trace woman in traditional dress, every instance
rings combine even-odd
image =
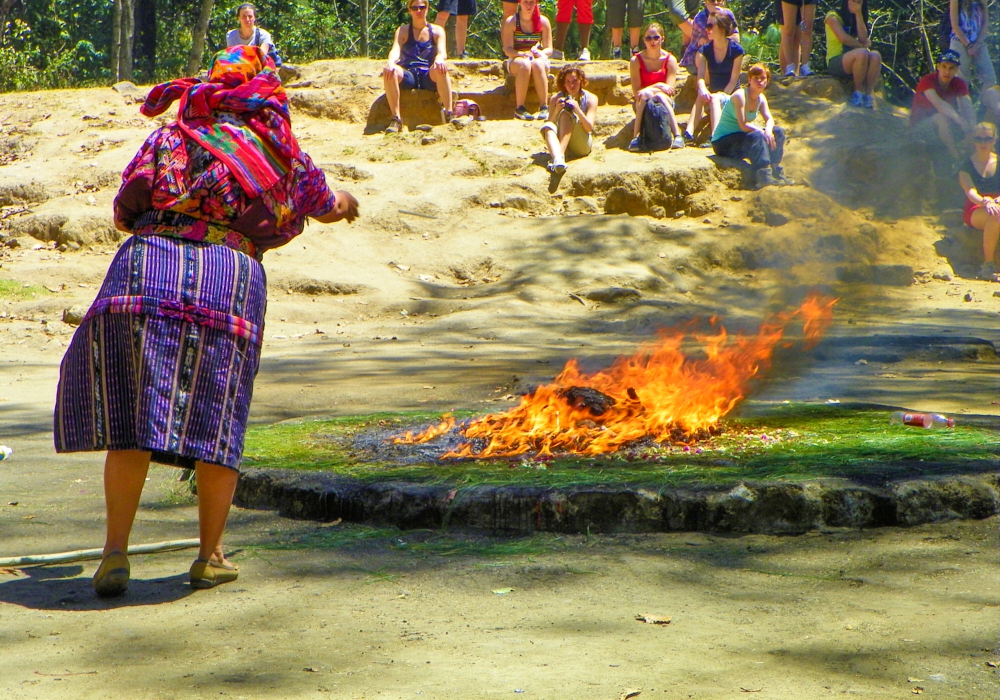
[[[200,551],[190,570],[191,587],[206,588],[237,579],[238,569],[224,557],[221,541],[238,478],[253,381],[258,368],[266,299],[265,276],[260,260],[265,250],[283,245],[302,231],[307,215],[325,224],[357,217],[357,202],[349,193],[329,190],[323,172],[301,151],[291,131],[286,94],[261,47],[239,45],[215,55],[206,82],[190,77],[155,86],[139,111],[154,118],[179,99],[178,120],[153,132],[123,173],[123,183],[113,205],[116,227],[131,235],[119,249],[96,300],[76,332],[61,366],[54,422],[56,452],[107,451],[104,476],[108,523],[103,559],[92,581],[99,596],[120,595],[129,581],[128,540],[150,461],[194,469],[198,488]]]

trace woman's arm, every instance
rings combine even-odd
[[[433,68],[446,72],[447,68],[445,63],[447,56],[446,31],[442,28],[440,33],[435,31],[436,24],[428,23],[428,29],[435,39],[436,47],[436,53]]]
[[[773,131],[774,123],[773,117],[769,110],[769,106],[765,96],[762,93],[759,98],[758,112],[765,122],[764,130],[769,133],[772,129]]]
[[[706,99],[710,93],[708,89],[706,81],[708,77],[708,72],[707,61],[700,50],[695,55],[695,61],[697,81],[697,93]]]
[[[860,48],[862,45],[859,39],[853,37],[845,31],[842,23],[839,17],[835,14],[830,14],[825,18],[825,22],[830,28],[840,43],[844,46],[848,46],[852,48]]]
[[[982,9],[983,23],[976,41],[966,47],[971,56],[975,57],[987,36],[990,25],[989,20],[988,0],[980,0],[980,4]]]
[[[387,60],[387,66],[393,68],[397,65],[401,54],[401,41],[400,37],[403,29],[402,25],[397,30],[394,36],[393,44],[390,50]]]
[[[516,13],[505,19],[502,25],[502,42],[504,54],[509,58],[516,58],[522,54],[514,50],[514,23],[516,20]]]
[[[579,109],[579,105],[577,102],[577,107],[576,114],[580,124],[586,132],[592,133],[596,122],[597,109],[598,105],[598,99],[596,95],[588,91],[581,91],[586,95],[587,107],[586,113]]]
[[[667,72],[664,92],[671,96],[675,94],[675,85],[678,69],[678,64],[676,58],[671,54],[669,54],[666,64]]]
[[[563,107],[563,95],[559,92],[555,92],[549,99],[548,111],[549,115],[547,121],[558,124],[558,119]]]
[[[334,192],[335,200],[335,204],[327,213],[320,216],[311,217],[321,223],[333,223],[338,221],[345,220],[350,223],[358,217],[358,203],[355,197],[346,191],[339,190]]]
[[[952,31],[963,46],[968,47],[970,43],[960,26],[959,17],[959,0],[950,0],[949,5],[949,12]]]
[[[870,47],[870,40],[868,28],[866,24],[862,10],[862,6],[859,6],[857,11],[855,13],[855,22],[857,29],[857,36],[859,47],[866,48]]]
[[[551,56],[553,49],[551,24],[546,16],[541,16],[542,28],[542,36],[541,43],[542,47],[541,52],[547,57]]]
[[[742,53],[738,56],[734,57],[732,70],[729,82],[724,89],[724,92],[731,95],[739,86],[742,67],[743,54]]]
[[[639,93],[642,88],[640,76],[640,70],[638,62],[642,60],[641,56],[638,54],[634,54],[630,60],[629,64],[630,76],[630,82],[633,92],[634,99],[638,98]]]
[[[737,90],[730,98],[733,104],[734,112],[741,131],[748,133],[754,131],[760,131],[759,127],[747,123],[745,112],[746,98],[744,90]]]

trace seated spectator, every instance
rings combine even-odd
[[[876,51],[871,50],[871,42],[867,28],[868,0],[842,0],[839,11],[829,11],[825,18],[828,73],[836,78],[853,77],[854,91],[850,99],[851,106],[875,109],[873,92],[881,76],[881,55]]]
[[[556,29],[552,58],[560,60],[564,58],[563,51],[571,22],[574,6],[577,14],[577,21],[581,51],[579,55],[579,61],[590,61],[589,42],[594,21],[593,10],[593,0],[557,0]]]
[[[502,41],[504,53],[508,57],[507,70],[515,77],[516,118],[529,121],[534,119],[543,120],[548,119],[548,82],[549,58],[552,52],[551,23],[540,12],[538,0],[519,0],[519,11],[504,20],[502,26]],[[534,116],[525,106],[529,83],[534,84],[540,107],[538,114]]]
[[[664,108],[672,141],[667,143],[666,148],[684,148],[684,139],[680,134],[674,110],[675,83],[678,67],[676,58],[662,47],[664,32],[660,24],[654,22],[647,25],[643,33],[646,48],[632,57],[630,61],[631,84],[635,93],[634,107],[635,115],[633,138],[628,147],[631,152],[637,152],[649,147],[650,142],[659,140],[659,134],[656,139],[647,134],[642,134],[644,112],[649,104],[656,102]]]
[[[762,63],[752,65],[748,71],[748,84],[746,88],[736,90],[725,104],[712,137],[712,144],[715,154],[721,157],[749,160],[754,171],[755,190],[771,185],[789,185],[795,183],[786,177],[781,164],[785,139],[784,131],[774,123],[764,92],[770,79],[770,69]],[[764,120],[763,126],[754,123],[759,115]]]
[[[782,43],[781,50],[789,63],[783,67],[783,75],[788,76],[796,76],[796,70],[795,57],[802,61],[798,66],[798,75],[803,78],[813,74],[808,62],[811,53],[812,43],[812,33],[816,8],[816,0],[781,0],[782,21],[781,26]],[[799,48],[793,45],[796,26],[800,33],[800,43]]]
[[[960,58],[959,76],[967,83],[971,84],[973,71],[978,78],[983,89],[987,89],[997,84],[996,72],[991,59],[986,41],[990,25],[987,0],[950,0],[949,10],[952,30],[949,48],[957,52]]]
[[[696,57],[699,51],[703,46],[711,41],[708,25],[711,15],[717,12],[724,14],[730,18],[732,29],[729,38],[738,44],[740,40],[739,30],[736,19],[731,10],[724,7],[724,0],[704,0],[704,7],[689,21],[689,41],[685,42],[686,46],[679,63],[690,71],[696,67]]]
[[[627,19],[632,53],[639,53],[643,49],[639,44],[639,37],[644,17],[644,0],[607,0],[606,15],[606,22],[611,29],[612,51],[612,59],[622,59],[622,52],[623,30]]]
[[[598,99],[594,94],[584,89],[588,82],[582,67],[567,65],[560,70],[556,80],[558,91],[551,99],[548,112],[549,118],[541,128],[551,159],[548,169],[555,174],[563,174],[566,169],[566,159],[588,156],[592,148],[592,134],[597,113]]]
[[[730,38],[733,33],[733,21],[728,13],[716,12],[710,18],[707,25],[711,40],[698,51],[696,60],[697,72],[697,95],[688,127],[683,135],[686,140],[692,140],[697,132],[704,110],[708,110],[712,132],[715,129],[724,103],[739,86],[744,51],[740,44]]]
[[[957,144],[970,134],[976,122],[967,84],[957,76],[961,57],[950,49],[943,52],[938,59],[936,72],[923,77],[917,84],[911,108],[910,125],[918,139],[926,140],[933,144],[935,140],[944,145],[953,159],[958,160],[961,156]]]
[[[227,32],[227,47],[242,45],[259,46],[266,56],[274,45],[273,40],[269,32],[256,26],[256,9],[254,5],[249,3],[239,5],[237,12],[239,28]]]
[[[476,0],[439,0],[436,17],[434,23],[444,29],[451,15],[455,15],[455,36],[456,54],[459,59],[468,59],[469,55],[466,49],[469,19],[477,13]]]
[[[979,278],[989,280],[997,271],[996,261],[997,247],[1000,240],[1000,170],[996,151],[997,127],[989,122],[980,122],[974,129],[973,136],[975,147],[973,154],[962,164],[959,173],[959,182],[966,196],[964,211],[964,221],[966,225],[983,231],[983,253],[984,261],[979,273]]]
[[[408,10],[411,16],[410,23],[399,27],[394,35],[393,45],[390,50],[386,65],[383,69],[383,80],[386,97],[392,116],[386,133],[399,133],[402,128],[400,105],[400,91],[414,89],[437,91],[444,109],[445,122],[452,119],[452,87],[446,64],[445,31],[427,22],[428,0],[409,0]]]

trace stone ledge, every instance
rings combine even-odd
[[[249,469],[241,477],[234,502],[241,507],[276,510],[284,517],[322,521],[335,520],[409,528],[471,527],[498,532],[526,534],[539,531],[581,533],[688,531],[793,534],[829,527],[866,528],[886,526],[908,526],[953,519],[981,519],[1000,513],[1000,473],[897,481],[876,488],[840,479],[787,483],[742,482],[734,487],[699,487],[672,489],[632,486],[596,487],[480,486],[456,489],[451,486],[393,482],[367,483],[326,473],[289,470]]]

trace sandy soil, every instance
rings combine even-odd
[[[752,330],[766,313],[796,304],[813,285],[840,296],[832,337],[862,344],[884,336],[976,338],[998,343],[999,285],[968,278],[978,243],[957,218],[953,200],[930,202],[900,115],[883,106],[875,115],[853,112],[821,82],[771,86],[771,102],[792,136],[787,161],[792,176],[811,185],[756,193],[739,189],[739,172],[717,166],[699,149],[637,157],[616,147],[630,116],[619,106],[601,106],[596,152],[572,166],[554,195],[540,161],[541,141],[534,126],[502,120],[423,134],[361,136],[367,103],[376,95],[374,62],[328,62],[302,71],[311,95],[327,90],[345,106],[338,120],[294,114],[303,148],[361,202],[363,218],[352,227],[311,225],[297,241],[265,257],[270,283],[266,338],[252,421],[416,408],[503,407],[505,397],[552,377],[569,356],[594,369],[633,349],[659,326],[719,314],[732,329]],[[995,693],[998,588],[996,520],[864,533],[826,532],[797,538],[665,536],[537,539],[532,554],[442,556],[439,548],[413,549],[435,533],[378,535],[346,525],[334,548],[308,544],[329,529],[238,509],[228,538],[244,571],[238,584],[193,596],[184,583],[189,553],[138,558],[128,598],[107,605],[89,593],[90,564],[0,573],[0,695],[13,698],[362,697],[540,697],[616,698],[629,688],[647,697],[821,697],[846,693],[875,698],[909,696],[919,686],[927,696],[969,698]],[[0,463],[0,556],[99,546],[102,536],[100,455],[53,456],[50,423],[59,359],[73,331],[62,310],[91,302],[115,247],[109,209],[121,170],[152,126],[111,89],[0,95],[0,218],[10,247],[0,247],[0,279],[47,288],[35,299],[0,298],[0,442],[15,448],[15,459]],[[792,361],[776,368],[754,397],[763,400],[861,400],[956,413],[997,413],[996,362],[929,359],[918,355],[818,366]],[[137,521],[135,543],[195,536],[196,513],[168,468],[155,468]],[[845,269],[877,272],[878,266],[909,265],[917,282],[906,286],[842,282]],[[634,290],[628,302],[597,301],[609,288]],[[665,628],[634,621],[638,612],[671,616]]]

